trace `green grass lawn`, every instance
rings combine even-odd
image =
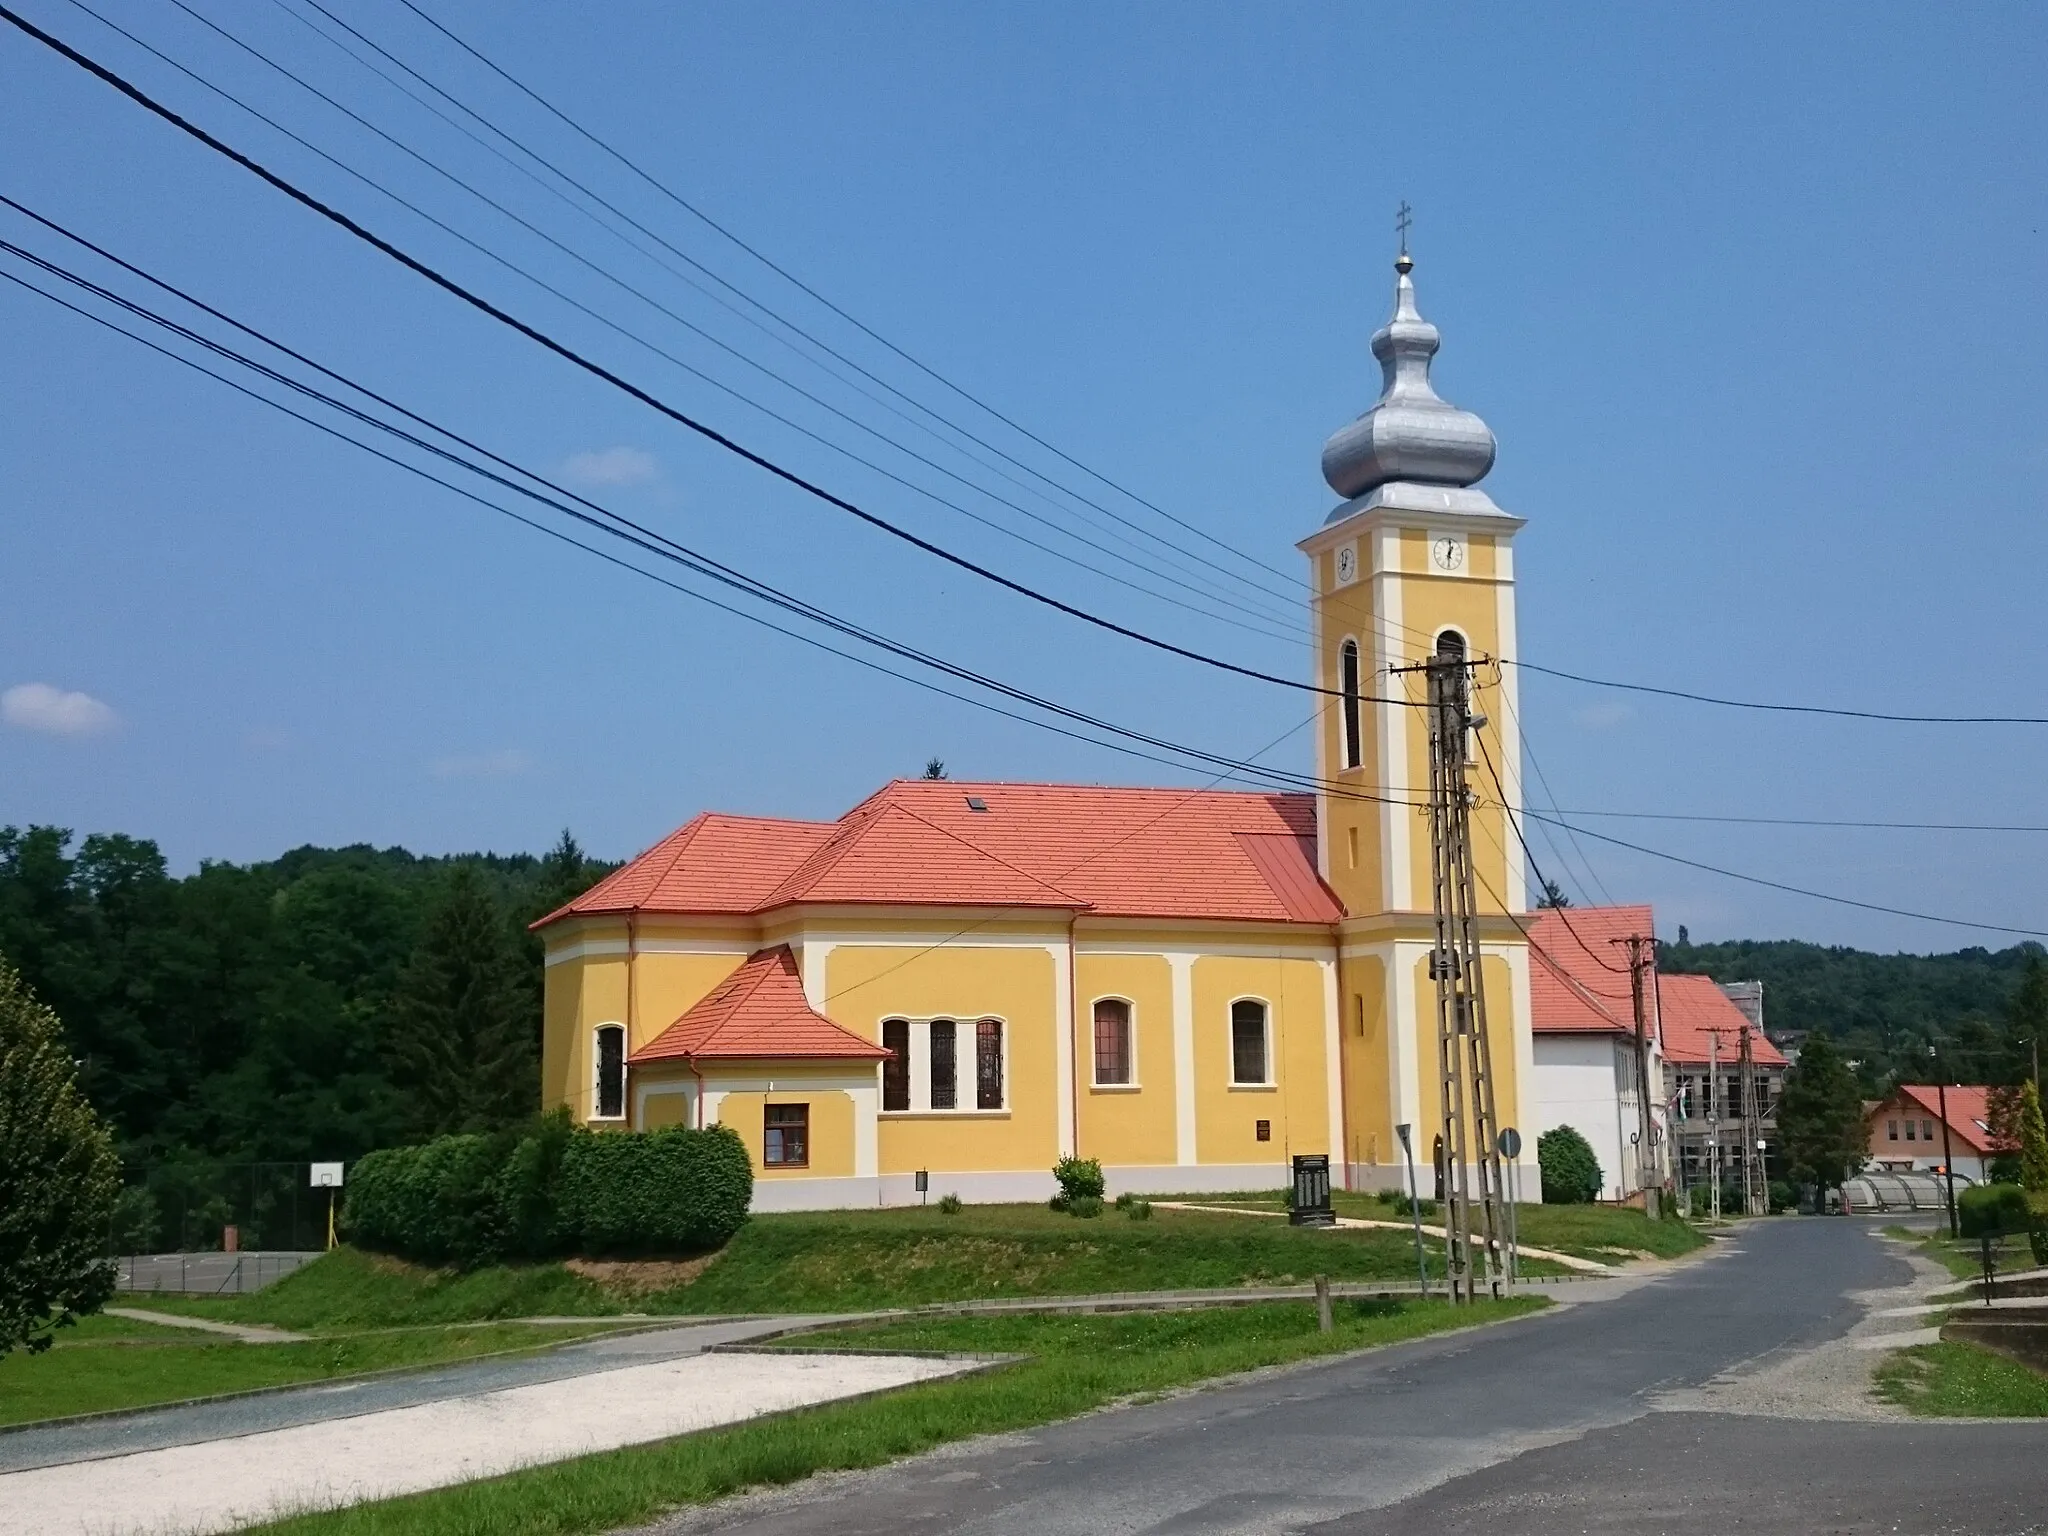
[[[555,1264],[492,1267],[464,1274],[429,1270],[341,1248],[257,1293],[220,1299],[135,1296],[131,1303],[221,1319],[307,1330],[548,1315],[597,1316],[630,1311],[674,1315],[856,1311],[981,1298],[1043,1296],[1308,1282],[1320,1273],[1339,1281],[1412,1281],[1415,1261],[1411,1239],[1401,1231],[1293,1229],[1281,1221],[1160,1209],[1148,1221],[1133,1221],[1111,1207],[1096,1219],[1079,1219],[1038,1206],[974,1206],[947,1217],[934,1207],[755,1216],[695,1280],[678,1288],[644,1294],[609,1288]],[[1441,1251],[1428,1254],[1433,1273],[1441,1272]]]
[[[1878,1368],[1875,1381],[1879,1395],[1920,1417],[2048,1417],[2048,1377],[1972,1343],[1946,1341],[1897,1351]]]
[[[332,1379],[385,1369],[433,1365],[505,1351],[535,1349],[604,1330],[602,1324],[555,1326],[504,1324],[432,1330],[387,1331],[340,1335],[297,1344],[245,1344],[200,1332],[100,1316],[59,1331],[54,1347],[39,1356],[17,1352],[0,1359],[0,1424],[138,1407],[224,1393]]]
[[[1455,1309],[1442,1302],[1399,1301],[1338,1304],[1336,1331],[1318,1334],[1312,1304],[1294,1303],[1149,1314],[928,1319],[805,1337],[802,1345],[1023,1353],[1029,1360],[968,1378],[919,1386],[862,1402],[823,1407],[755,1423],[524,1471],[493,1480],[324,1514],[302,1516],[258,1528],[272,1536],[575,1536],[645,1522],[674,1507],[702,1503],[755,1486],[789,1483],[819,1471],[873,1466],[968,1437],[1041,1425],[1114,1403],[1253,1368],[1287,1363],[1519,1316],[1548,1303],[1527,1297]]]

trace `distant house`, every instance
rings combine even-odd
[[[1728,992],[1703,975],[1666,975],[1659,978],[1665,1085],[1675,1153],[1674,1172],[1680,1188],[1709,1187],[1716,1179],[1739,1182],[1759,1151],[1753,1140],[1763,1140],[1761,1163],[1768,1170],[1777,1140],[1776,1112],[1788,1059]],[[1746,997],[1761,1012],[1761,988]],[[1749,1049],[1746,1090],[1743,1057],[1745,1040]]]
[[[1870,1156],[1875,1163],[1890,1169],[1942,1170],[1944,1163],[1941,1108],[1944,1092],[1936,1086],[1901,1085],[1886,1099],[1867,1109]],[[2018,1150],[2013,1143],[1993,1137],[1989,1119],[1989,1087],[1960,1085],[1946,1088],[1948,1146],[1953,1158],[1953,1172],[1974,1182],[1987,1182],[1992,1158]]]
[[[1604,1199],[1626,1200],[1640,1191],[1641,1082],[1631,985],[1625,948],[1618,941],[1632,934],[1651,935],[1655,918],[1649,905],[1539,910],[1529,918],[1534,1128],[1536,1136],[1564,1124],[1586,1137],[1602,1167]],[[1648,1082],[1660,1083],[1654,995],[1646,999],[1646,1046],[1651,1058]],[[1659,1179],[1653,1150],[1651,1183]],[[1662,1136],[1653,1119],[1653,1145]]]

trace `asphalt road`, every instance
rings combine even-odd
[[[1709,1531],[1777,1532],[2014,1533],[2048,1524],[2048,1424],[1863,1424],[1654,1410],[1665,1394],[1683,1394],[1839,1337],[1862,1313],[1846,1293],[1906,1283],[1908,1267],[1859,1220],[1789,1219],[1752,1225],[1716,1255],[1607,1301],[1575,1305],[1473,1334],[1430,1340],[951,1449],[873,1472],[837,1475],[679,1515],[654,1530],[777,1536],[842,1536],[927,1531],[993,1536],[1220,1536],[1224,1533],[1490,1531],[1515,1533]]]

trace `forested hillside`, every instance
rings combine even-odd
[[[136,1209],[135,1245],[150,1246],[153,1215],[171,1224],[157,1239],[173,1243],[187,1206],[202,1206],[183,1236],[217,1241],[219,1221],[296,1207],[290,1174],[252,1166],[345,1160],[410,1137],[510,1123],[537,1108],[541,949],[525,927],[611,868],[587,859],[567,833],[549,855],[419,857],[397,848],[298,849],[263,864],[208,863],[191,876],[171,877],[155,843],[113,833],[75,840],[61,828],[0,829],[0,949],[63,1021],[90,1097],[115,1125],[131,1183],[151,1185],[156,1206]]]
[[[1872,1091],[1902,1079],[1931,1080],[1932,1068],[1924,1050],[1930,1037],[1940,1043],[1955,1080],[1998,1083],[2015,1080],[2030,1058],[2024,1041],[2048,1024],[2048,986],[2040,977],[2021,996],[2030,965],[2039,967],[2044,947],[2032,941],[1996,952],[1974,947],[1946,954],[1881,954],[1789,940],[1745,940],[1710,944],[1668,943],[1660,952],[1660,967],[1667,973],[1706,974],[1718,981],[1763,980],[1766,1024],[1773,1030],[1822,1031],[1840,1041]]]

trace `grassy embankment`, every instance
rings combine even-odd
[[[1875,1380],[1878,1394],[1920,1417],[2048,1417],[2048,1377],[1995,1353],[1963,1341],[1946,1341],[1899,1350],[1878,1367]]]
[[[600,1321],[559,1326],[515,1324],[329,1333],[307,1342],[250,1344],[189,1329],[159,1326],[118,1317],[94,1316],[58,1333],[52,1349],[38,1356],[17,1352],[0,1359],[0,1425],[136,1407],[254,1389],[320,1381],[397,1368],[422,1367],[509,1351],[537,1349],[609,1329]]]
[[[924,1319],[803,1337],[803,1345],[1016,1353],[1030,1358],[980,1375],[529,1470],[493,1480],[261,1526],[267,1536],[455,1536],[487,1530],[497,1536],[574,1536],[647,1522],[668,1508],[699,1504],[752,1487],[793,1482],[815,1472],[874,1466],[968,1437],[1038,1426],[1117,1402],[1263,1366],[1279,1365],[1514,1317],[1548,1304],[1528,1297],[1454,1310],[1443,1302],[1371,1301],[1338,1305],[1335,1332],[1319,1334],[1311,1304],[1286,1303],[1217,1310],[1085,1316],[996,1316]]]
[[[649,1290],[632,1269],[578,1273],[559,1263],[494,1267],[463,1274],[434,1272],[341,1249],[260,1292],[240,1297],[137,1300],[197,1315],[295,1328],[380,1323],[432,1323],[537,1315],[809,1313],[869,1310],[981,1298],[1047,1296],[1309,1282],[1319,1273],[1339,1281],[1411,1283],[1415,1264],[1411,1240],[1401,1231],[1294,1229],[1282,1222],[1161,1209],[1149,1221],[1133,1221],[1113,1209],[1089,1221],[1031,1206],[987,1206],[947,1216],[933,1208],[757,1216],[687,1283]]]

